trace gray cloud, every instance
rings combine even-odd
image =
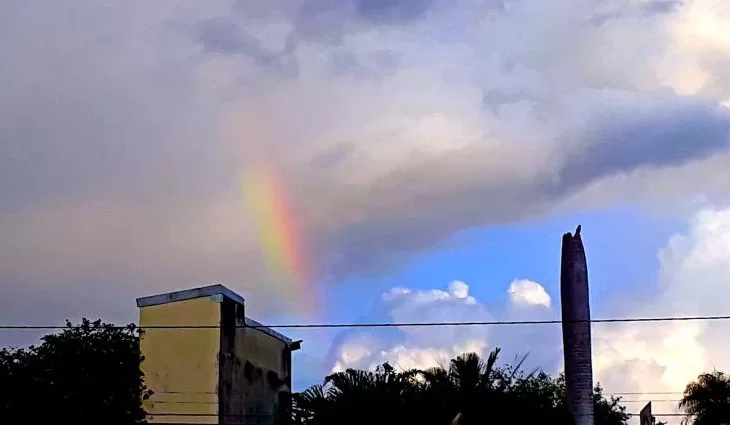
[[[631,96],[612,108],[598,111],[601,115],[584,131],[571,137],[581,138],[576,144],[584,147],[582,151],[573,156],[569,154],[561,174],[562,185],[572,186],[589,183],[594,179],[613,174],[628,172],[643,166],[663,167],[680,165],[694,158],[708,157],[716,153],[725,151],[730,145],[730,110],[718,108],[715,104],[677,96],[651,98]]]
[[[502,9],[496,1],[480,15],[478,2],[414,2],[288,2],[242,1],[231,8],[226,2],[128,2],[124,6],[89,4],[35,6],[26,2],[13,2],[0,17],[0,25],[11,35],[0,41],[0,57],[7,57],[0,75],[0,282],[7,300],[36,300],[35,293],[70,301],[62,307],[40,312],[37,319],[54,322],[94,301],[100,309],[133,319],[133,296],[221,280],[248,296],[253,310],[270,315],[293,307],[297,300],[283,300],[270,290],[271,275],[262,265],[256,226],[244,208],[243,177],[264,157],[280,172],[317,281],[337,281],[355,274],[379,274],[398,267],[408,255],[442,245],[457,231],[548,214],[587,196],[594,204],[627,201],[637,184],[666,198],[710,189],[685,174],[667,177],[676,171],[711,174],[719,185],[727,150],[727,112],[715,106],[730,97],[723,86],[682,95],[663,64],[681,50],[682,61],[706,60],[704,49],[695,54],[677,43],[661,19],[686,19],[684,6],[639,16],[619,15],[599,27],[584,20],[601,12],[595,3],[566,0],[557,5],[523,0]],[[721,66],[715,63],[703,67],[713,80],[722,81]],[[3,320],[24,320],[0,300],[0,311],[13,311]],[[66,295],[83,292],[85,299]]]
[[[216,54],[243,55],[253,60],[256,65],[264,67],[271,72],[277,72],[284,76],[296,76],[298,72],[298,65],[296,58],[292,56],[293,44],[293,38],[289,36],[285,44],[278,50],[264,47],[261,41],[230,21],[218,18],[201,22],[198,26],[198,35],[197,40],[201,42],[205,52]]]
[[[586,128],[560,136],[567,142],[558,143],[553,158],[543,152],[512,148],[477,149],[473,148],[419,161],[412,167],[399,169],[368,187],[368,196],[359,201],[367,206],[369,219],[352,223],[340,230],[328,243],[337,256],[330,270],[338,279],[354,271],[366,273],[377,272],[388,266],[395,267],[402,261],[398,254],[409,253],[438,246],[456,232],[465,228],[504,223],[513,220],[516,210],[523,218],[544,213],[566,196],[576,193],[607,177],[631,172],[641,168],[673,167],[728,151],[730,116],[726,111],[717,109],[712,103],[694,101],[675,96],[644,97],[632,95],[596,110],[594,116],[586,116]]]
[[[250,36],[245,36],[240,33],[240,29],[231,22],[216,20],[210,20],[205,22],[201,23],[200,28],[199,40],[201,41],[206,49],[215,53],[236,53],[246,48],[254,50],[256,56],[261,55],[264,62],[268,62],[268,54],[257,52],[261,48],[257,46],[247,46],[252,43],[246,39]]]
[[[666,15],[676,11],[682,6],[682,0],[654,0],[650,1],[646,1],[634,4],[628,7],[625,5],[620,5],[621,10],[617,11],[606,12],[598,13],[591,18],[591,21],[596,24],[601,25],[612,19],[618,19],[629,16],[643,18]]]
[[[366,19],[378,22],[405,22],[420,18],[428,11],[434,0],[398,0],[394,1],[382,0],[355,0],[355,9],[358,14]]]

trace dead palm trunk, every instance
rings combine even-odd
[[[575,425],[594,425],[594,419],[591,344],[591,334],[589,294],[586,257],[578,226],[574,235],[567,233],[563,235],[562,242],[561,275],[561,300],[564,359],[566,385],[568,406]]]

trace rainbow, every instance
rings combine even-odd
[[[261,165],[252,169],[244,176],[244,195],[247,207],[255,221],[259,234],[260,246],[268,268],[274,280],[274,284],[283,297],[291,299],[293,297],[301,301],[304,313],[311,316],[317,312],[316,293],[310,284],[306,265],[305,254],[298,226],[287,199],[285,189],[271,165]]]

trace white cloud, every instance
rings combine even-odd
[[[543,286],[536,282],[530,280],[523,279],[513,281],[508,288],[508,292],[511,302],[516,305],[539,306],[550,307],[551,303],[551,298]]]
[[[341,359],[337,361],[332,368],[333,372],[341,371],[349,367],[372,369],[382,363],[387,362],[402,370],[413,369],[421,369],[443,365],[447,365],[450,360],[459,354],[467,352],[483,353],[487,348],[487,343],[482,338],[460,342],[448,347],[439,348],[425,347],[414,347],[410,345],[398,345],[372,352],[370,346],[362,346],[349,343],[341,347],[340,352]]]
[[[453,356],[465,351],[483,351],[487,345],[487,334],[486,329],[462,327],[432,328],[403,327],[390,332],[354,332],[347,336],[336,349],[332,364],[334,371],[349,367],[373,367],[387,361],[396,366],[406,368],[434,366],[448,362]],[[395,288],[383,294],[380,306],[386,309],[386,313],[393,322],[447,322],[488,320],[491,315],[485,306],[477,302],[475,298],[469,295],[469,287],[465,282],[455,281],[449,285],[448,291],[438,289],[428,290],[413,290],[406,288]]]
[[[465,282],[461,281],[452,281],[449,286],[449,290],[450,294],[459,299],[466,299],[468,296],[469,287]]]
[[[713,369],[730,370],[730,361],[727,357],[730,347],[726,337],[730,329],[730,324],[725,321],[699,321],[649,324],[631,324],[597,327],[594,342],[594,372],[609,391],[621,391],[628,387],[633,391],[648,393],[631,398],[647,399],[658,398],[650,392],[682,392],[686,384],[699,374]],[[726,315],[730,284],[730,209],[709,209],[699,211],[690,222],[686,232],[672,236],[659,255],[661,267],[656,291],[644,299],[631,301],[631,308],[621,311],[622,316],[660,316]],[[676,402],[656,402],[653,409],[657,412],[670,413],[676,410]],[[660,397],[664,399],[679,399],[681,394]],[[631,294],[626,294],[621,298],[630,300]]]
[[[387,361],[400,368],[424,368],[445,364],[456,355],[466,352],[484,353],[499,345],[505,338],[501,331],[482,326],[464,326],[460,327],[403,327],[391,332],[380,330],[350,332],[337,346],[332,360],[333,370],[341,370],[348,367],[371,368]],[[394,288],[383,295],[377,307],[385,309],[388,319],[400,323],[425,322],[462,322],[494,320],[494,312],[469,294],[469,287],[464,281],[454,281],[449,284],[448,291],[438,289],[428,290],[413,290],[406,288]],[[530,284],[525,286],[532,296],[527,299],[537,302],[530,305],[544,307],[546,292],[537,282],[521,280]],[[511,340],[526,336],[522,333],[508,330]],[[541,288],[544,295],[535,297]]]

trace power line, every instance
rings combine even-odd
[[[229,414],[207,413],[187,413],[179,412],[181,413],[167,412],[158,413],[152,412],[147,412],[147,416],[158,416],[163,417],[167,416],[192,417],[216,417],[220,416],[231,417],[273,417],[273,415],[267,414]],[[652,416],[665,417],[685,417],[688,415],[681,413],[652,413]],[[639,413],[626,413],[628,416],[635,417],[641,416]]]
[[[218,392],[210,391],[154,391],[154,396],[165,395],[218,395]],[[602,394],[605,395],[611,396],[620,395],[673,395],[684,394],[681,392],[670,392],[666,391],[660,392],[624,392],[618,391],[616,392],[606,392]],[[638,402],[661,401],[682,401],[679,399],[653,399],[644,398],[640,399],[634,399],[626,400],[622,399],[621,402]]]
[[[665,417],[684,417],[688,416],[688,415],[680,413],[653,413],[652,411],[652,416]],[[639,417],[641,415],[638,413],[628,413],[629,416],[635,417]]]
[[[271,414],[241,414],[207,413],[187,413],[179,412],[181,413],[167,412],[157,413],[151,412],[147,412],[146,415],[149,416],[162,416],[160,417],[169,416],[192,417],[217,417],[222,416],[232,418],[254,418],[275,417]]]
[[[217,395],[217,392],[207,391],[155,391],[154,396],[167,395],[198,395],[202,396],[209,395]],[[606,396],[629,395],[673,394],[671,395],[683,394],[680,392],[608,392],[603,394]],[[682,399],[653,399],[643,398],[641,399],[621,399],[621,403],[628,402],[634,403],[647,402],[680,402]],[[163,402],[168,403],[178,403],[178,401],[168,400],[161,401],[156,399],[154,403],[159,403]],[[198,403],[197,401],[193,403]],[[183,403],[183,401],[179,402]]]
[[[468,321],[446,322],[403,322],[341,323],[286,324],[262,325],[239,325],[235,328],[250,328],[255,329],[264,328],[291,329],[304,328],[309,329],[332,328],[379,328],[402,327],[438,327],[461,326],[493,326],[516,325],[539,325],[562,324],[563,320],[526,320],[524,321]],[[638,323],[661,322],[700,321],[730,320],[730,314],[720,316],[699,316],[665,317],[618,318],[598,319],[593,319],[589,321],[573,321],[569,323]],[[0,325],[0,330],[57,330],[81,328],[82,325],[61,326],[57,325]],[[151,325],[153,326],[136,327],[140,329],[219,329],[220,325]],[[107,328],[118,329],[128,329],[129,325],[124,326],[110,326]]]
[[[679,402],[683,400],[679,399],[639,399],[629,400],[621,399],[619,403],[637,403],[660,402]],[[172,404],[197,404],[216,403],[218,402],[203,401],[171,400],[161,400],[155,399],[153,403]],[[171,393],[155,393],[155,395],[164,394],[216,394],[214,393]]]
[[[604,392],[605,395],[679,395],[684,394],[680,391],[673,391],[641,392],[616,391],[612,392]],[[162,394],[169,394],[188,395],[192,394],[201,395],[217,395],[219,392],[209,391],[155,391],[155,395]],[[649,400],[643,400],[646,401],[651,401]]]
[[[612,392],[608,394],[615,395],[672,395],[683,394],[683,392],[679,391],[661,391],[657,392]]]
[[[209,395],[218,395],[218,392],[204,391],[155,391],[154,396],[167,395],[198,395],[202,396]],[[680,399],[622,399],[619,402],[625,403],[658,402],[679,402],[682,400]],[[678,392],[664,392],[650,393],[628,392],[612,392],[603,394],[607,396],[611,396],[633,394],[637,395],[660,394],[682,394]],[[187,401],[162,400],[155,400],[155,403],[190,403]],[[192,403],[201,403],[203,402],[193,401]]]

